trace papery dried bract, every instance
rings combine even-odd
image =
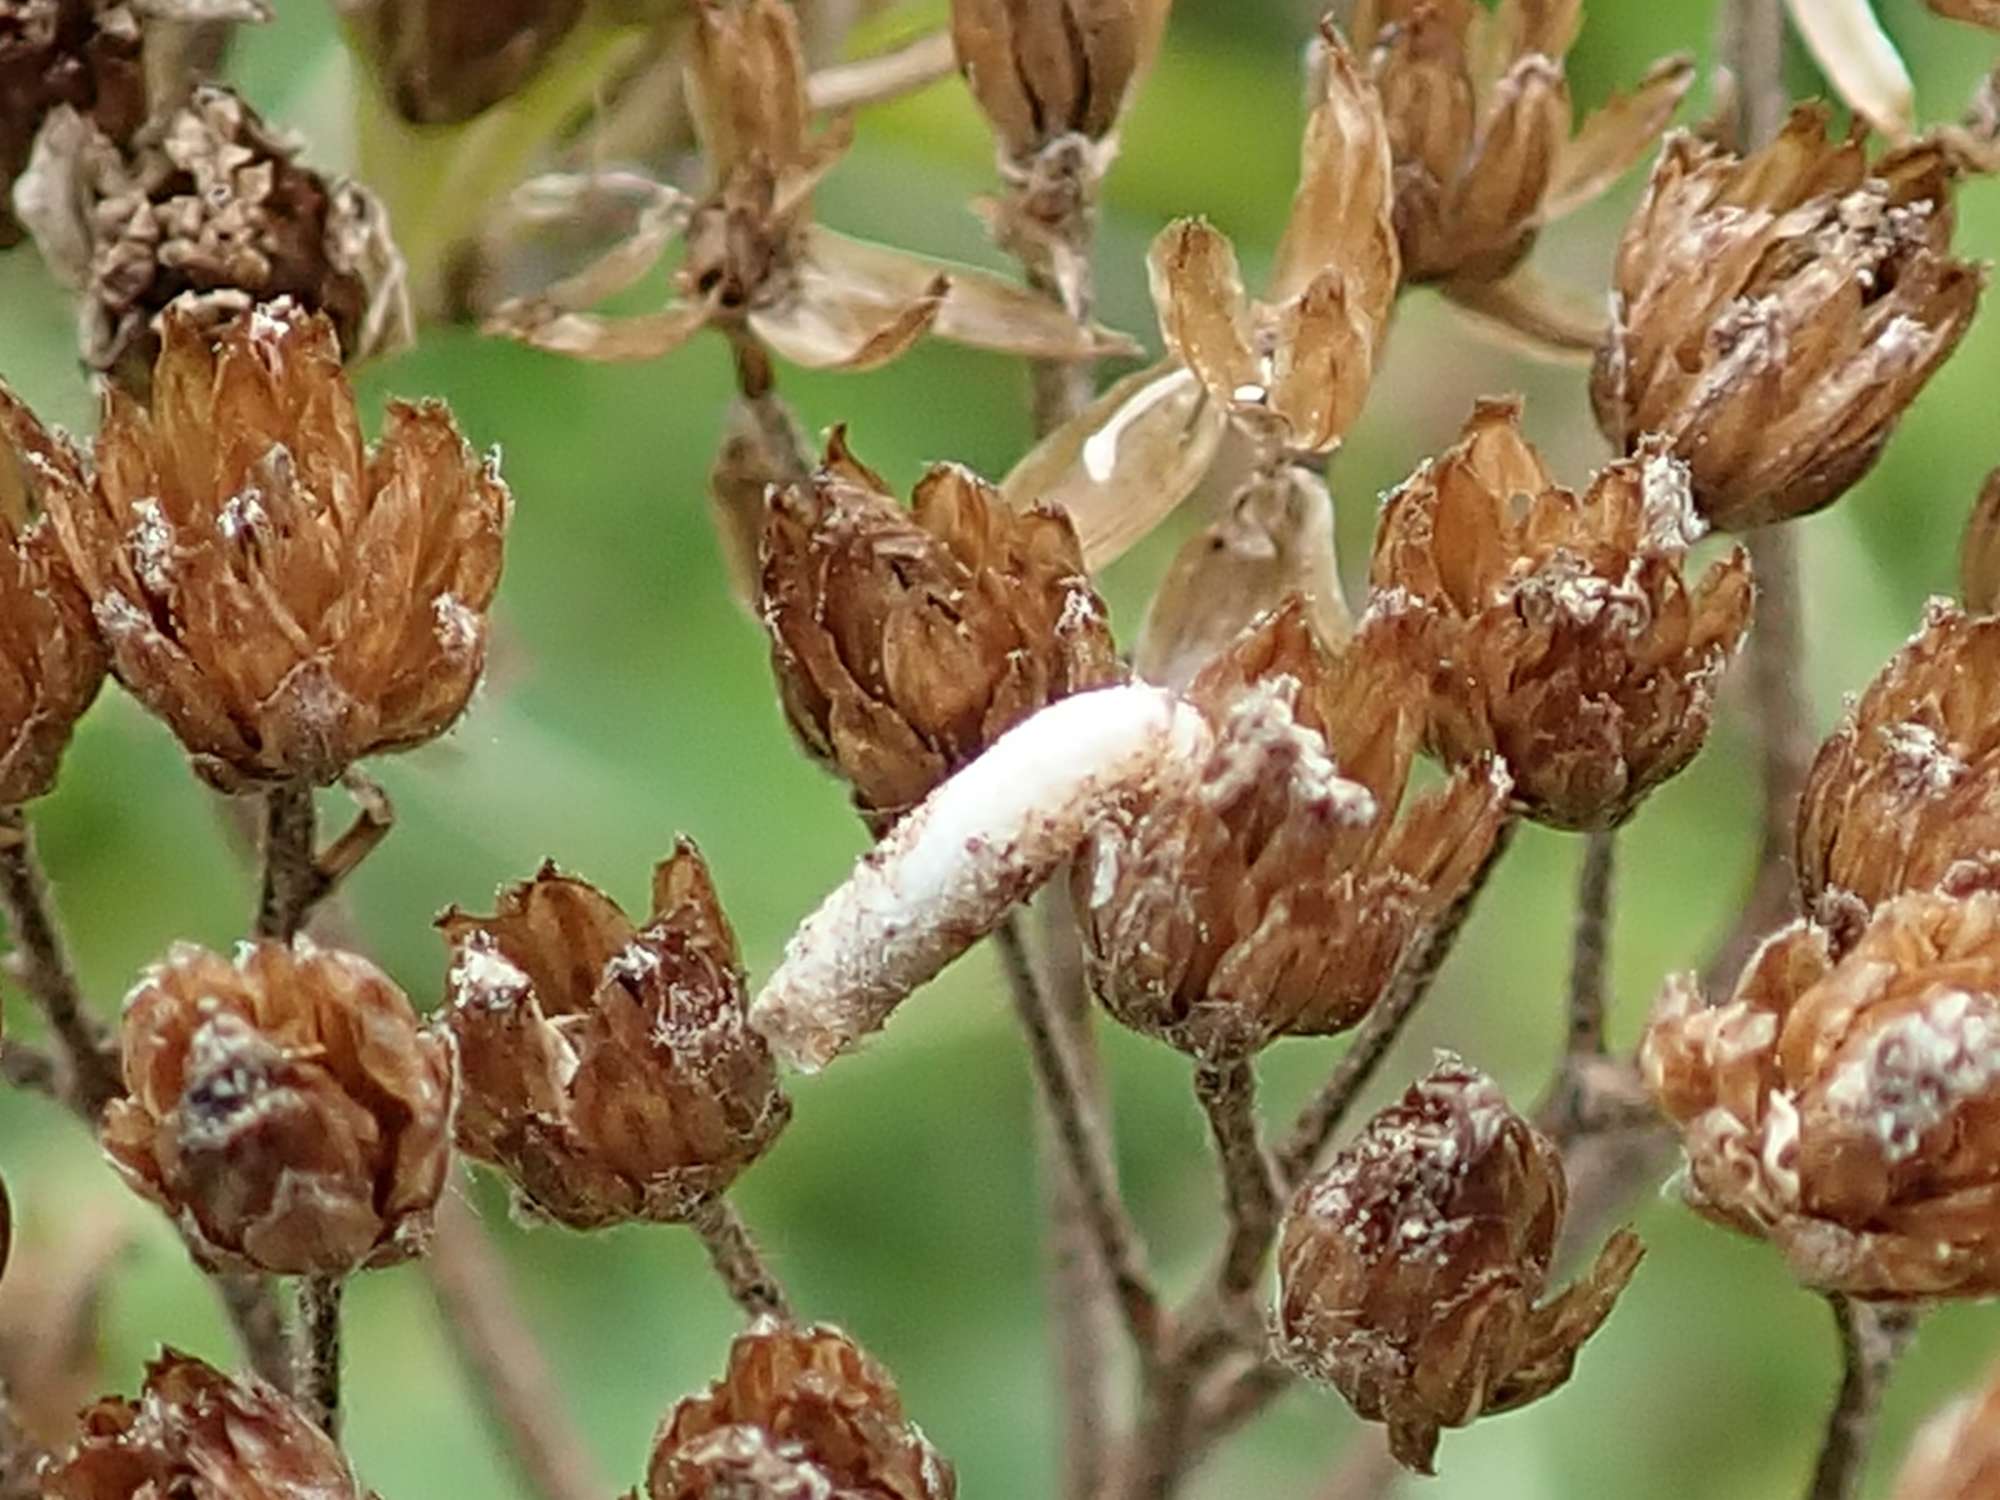
[[[1921,628],[1857,699],[1815,757],[1800,797],[1795,855],[1802,903],[1843,942],[1852,939],[1874,906],[1904,891],[2000,884],[2000,619],[1970,617],[1941,600],[1933,600]]]
[[[2000,1288],[2000,897],[1982,891],[1961,899],[1931,892],[1902,895],[1880,906],[1858,938],[1836,962],[1826,931],[1801,921],[1772,936],[1751,959],[1727,1002],[1707,1006],[1690,975],[1672,980],[1660,998],[1641,1049],[1641,1065],[1653,1097],[1681,1131],[1686,1164],[1679,1186],[1688,1205],[1718,1222],[1773,1242],[1805,1285],[1870,1300],[1992,1295]]]
[[[368,960],[301,940],[245,944],[234,962],[191,944],[177,944],[128,996],[120,1032],[128,1097],[112,1101],[101,1124],[101,1143],[124,1181],[173,1217],[196,1260],[207,1268],[328,1276],[400,1262],[424,1250],[447,1173],[456,1082],[450,1043],[423,1032],[403,992]]]
[[[1904,411],[1956,345],[1972,319],[1985,271],[1950,255],[1952,165],[1946,147],[1922,140],[1869,164],[1859,139],[1829,140],[1824,109],[1802,105],[1777,139],[1746,159],[1679,133],[1669,139],[1621,242],[1616,266],[1612,324],[1592,370],[1591,395],[1599,426],[1614,446],[1632,452],[1645,434],[1662,434],[1689,467],[1696,507],[1717,528],[1735,530],[1809,513],[1835,501],[1871,468]]]
[[[14,244],[23,232],[10,207],[12,185],[30,158],[32,143],[43,118],[58,105],[67,106],[86,115],[113,140],[124,140],[144,121],[146,101],[141,24],[130,5],[109,0],[0,0],[0,247]]]
[[[1387,1423],[1392,1453],[1404,1466],[1429,1474],[1440,1430],[1538,1400],[1568,1380],[1580,1346],[1601,1326],[1644,1252],[1629,1230],[1613,1235],[1583,1277],[1544,1301],[1565,1210],[1567,1185],[1558,1148],[1513,1111],[1491,1080],[1447,1054],[1400,1101],[1374,1116],[1327,1170],[1301,1186],[1284,1225],[1278,1255],[1280,1352],[1299,1373],[1337,1388],[1363,1418]]]
[[[788,718],[808,750],[852,784],[857,805],[878,833],[1015,723],[1056,698],[1118,680],[1121,675],[1102,603],[1091,588],[1070,523],[1058,511],[1008,509],[992,486],[961,466],[937,465],[919,483],[908,512],[884,491],[881,480],[852,459],[838,435],[813,480],[775,496],[764,535],[762,598],[778,683]]]
[[[1955,1400],[1928,1420],[1915,1435],[1890,1500],[1988,1500],[2000,1492],[2000,1371],[1994,1372],[1983,1389]],[[1996,24],[2000,26],[2000,12],[1996,12]]]
[[[1092,985],[1118,1019],[1207,1060],[1238,1058],[1281,1036],[1330,1033],[1356,1024],[1379,997],[1414,935],[1458,898],[1484,863],[1506,814],[1507,778],[1491,761],[1468,767],[1397,817],[1421,728],[1422,699],[1383,640],[1400,622],[1379,617],[1366,623],[1338,656],[1328,653],[1296,597],[1254,626],[1195,678],[1187,693],[1214,725],[1213,746],[1195,777],[1101,825],[1076,867],[1073,889]]]
[[[1518,402],[1479,402],[1458,445],[1416,472],[1390,499],[1381,519],[1372,567],[1373,609],[1407,616],[1405,668],[1428,683],[1427,745],[1448,763],[1496,753],[1513,773],[1515,796],[1529,817],[1559,828],[1602,829],[1623,821],[1650,790],[1685,766],[1706,738],[1718,677],[1745,635],[1753,597],[1748,558],[1739,548],[1691,583],[1683,572],[1686,550],[1703,528],[1690,507],[1686,470],[1655,443],[1601,471],[1583,497],[1554,485],[1538,453],[1520,436]]]
[[[766,1319],[735,1338],[724,1375],[705,1394],[684,1398],[667,1417],[654,1440],[644,1500],[721,1500],[722,1496],[822,1497],[826,1500],[952,1500],[957,1491],[955,1472],[908,1419],[889,1373],[841,1331],[823,1325],[795,1328]]]
[[[359,1485],[335,1441],[319,1429],[304,1410],[275,1389],[251,1378],[232,1379],[198,1360],[170,1349],[149,1363],[139,1400],[108,1396],[80,1414],[81,1433],[43,1474],[39,1493],[46,1500],[146,1500],[181,1494],[215,1500],[376,1500]]]
[[[500,1167],[517,1186],[526,1208],[574,1228],[589,1229],[632,1220],[679,1221],[722,1190],[772,1143],[790,1115],[767,1046],[746,1024],[746,996],[737,944],[697,849],[684,839],[655,872],[652,913],[641,929],[597,889],[546,866],[532,881],[503,890],[496,915],[481,919],[453,909],[438,922],[454,949],[445,1022],[457,1042],[465,1086],[455,1134],[464,1153]]]
[[[94,484],[68,475],[46,495],[57,534],[91,602],[120,680],[173,730],[203,777],[226,790],[288,779],[328,784],[359,758],[432,740],[460,716],[482,669],[511,500],[494,464],[471,455],[443,405],[392,403],[381,442],[367,449],[330,323],[280,303],[259,309],[211,334],[170,309],[150,409],[114,391],[107,395]]]

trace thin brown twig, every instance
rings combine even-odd
[[[257,936],[288,941],[301,929],[312,906],[324,892],[316,857],[316,811],[312,786],[299,780],[272,785],[263,795],[264,813],[261,847],[261,883],[253,925]]]
[[[462,1366],[478,1378],[469,1383],[532,1493],[542,1500],[594,1500],[610,1491],[565,1411],[565,1396],[534,1335],[519,1312],[503,1258],[470,1208],[457,1194],[447,1193],[440,1204],[436,1233],[423,1264],[442,1315],[443,1326]]]
[[[295,1372],[292,1346],[274,1282],[267,1276],[224,1272],[212,1276],[214,1286],[255,1374],[280,1390],[291,1390]]]
[[[292,1391],[329,1436],[338,1438],[341,1419],[341,1305],[345,1279],[339,1276],[308,1275],[300,1279],[298,1290],[298,1322],[297,1365]]]
[[[1608,830],[1588,834],[1579,882],[1568,1003],[1567,1051],[1570,1058],[1603,1056],[1608,1050],[1605,1025],[1607,974],[1611,928],[1616,835]]]
[[[1875,1433],[1881,1400],[1895,1365],[1914,1331],[1916,1315],[1906,1307],[1865,1303],[1837,1295],[1829,1297],[1839,1337],[1844,1372],[1807,1494],[1807,1500],[1852,1500],[1860,1493],[1869,1450]]]
[[[1279,1195],[1271,1161],[1261,1141],[1256,1115],[1254,1070],[1246,1059],[1196,1067],[1195,1090],[1210,1123],[1222,1172],[1230,1231],[1217,1279],[1217,1290],[1225,1297],[1241,1296],[1253,1286],[1257,1270],[1269,1250],[1279,1218]]]
[[[711,1263],[733,1299],[748,1317],[774,1316],[785,1320],[791,1317],[789,1300],[740,1215],[725,1197],[718,1195],[704,1201],[687,1221],[701,1240]]]

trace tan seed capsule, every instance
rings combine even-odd
[[[1283,1357],[1302,1374],[1337,1388],[1363,1418],[1387,1424],[1392,1452],[1404,1466],[1430,1474],[1440,1430],[1539,1400],[1568,1380],[1580,1347],[1604,1322],[1644,1251],[1630,1230],[1613,1235],[1584,1276],[1546,1301],[1548,1275],[1564,1217],[1567,1189],[1559,1151],[1510,1108],[1492,1080],[1443,1053],[1433,1071],[1371,1120],[1326,1171],[1302,1185],[1281,1231],[1278,1331]]]
[[[11,208],[11,186],[29,160],[37,129],[50,111],[62,104],[82,113],[113,140],[125,141],[143,121],[146,109],[141,26],[132,6],[112,0],[0,0],[0,248],[17,242],[23,231]]]
[[[766,1319],[735,1338],[724,1375],[704,1394],[686,1398],[668,1415],[655,1439],[647,1475],[646,1500],[721,1500],[724,1496],[825,1497],[829,1500],[952,1500],[957,1491],[955,1472],[908,1419],[889,1373],[839,1330],[824,1326],[793,1328]]]
[[[1929,891],[1887,900],[1837,962],[1825,930],[1801,921],[1772,936],[1750,960],[1729,1000],[1707,1005],[1691,975],[1669,981],[1641,1047],[1641,1064],[1654,1099],[1681,1130],[1686,1165],[1679,1186],[1686,1203],[1712,1220],[1772,1242],[1806,1286],[1868,1299],[1992,1296],[2000,1286],[2000,896],[1982,892],[1960,899]]]
[[[1170,0],[952,0],[951,31],[961,72],[1005,155],[1021,162],[1067,134],[1097,142],[1112,133],[1140,77],[1150,64],[1164,31]]]
[[[371,962],[301,940],[243,945],[234,962],[192,944],[177,944],[128,996],[120,1035],[128,1097],[111,1102],[101,1128],[101,1143],[125,1182],[172,1216],[198,1263],[213,1269],[330,1276],[397,1263],[423,1251],[447,1173],[456,1085],[450,1043],[422,1031],[404,993]]]
[[[723,1189],[773,1142],[789,1116],[769,1049],[747,1025],[744,981],[735,939],[698,850],[684,839],[655,872],[652,915],[641,929],[597,889],[546,866],[533,880],[503,891],[496,915],[480,919],[454,909],[439,920],[453,951],[445,1023],[457,1044],[465,1084],[455,1132],[461,1150],[506,1172],[530,1210],[581,1230],[634,1220],[679,1221]]]

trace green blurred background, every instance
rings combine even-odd
[[[761,635],[728,598],[702,492],[730,382],[719,340],[647,367],[591,368],[450,330],[361,378],[369,412],[390,395],[443,395],[477,443],[500,443],[518,503],[499,606],[509,647],[466,722],[446,743],[372,767],[397,800],[399,829],[350,886],[365,938],[425,1008],[436,1002],[445,965],[430,918],[451,901],[476,906],[549,855],[634,903],[676,831],[693,834],[712,861],[756,977],[863,846],[841,790],[797,754],[776,711]],[[919,1421],[958,1465],[967,1500],[1047,1494],[1052,1462],[1028,1077],[992,963],[977,952],[908,1005],[877,1044],[793,1090],[797,1119],[738,1195],[805,1312],[844,1324],[892,1366]],[[1641,1186],[1636,1213],[1653,1253],[1568,1388],[1543,1403],[1445,1439],[1438,1496],[1777,1496],[1799,1493],[1836,1375],[1831,1320],[1762,1247],[1711,1228]],[[1143,246],[1169,216],[1200,211],[1237,238],[1255,285],[1289,202],[1301,115],[1296,65],[1312,9],[1293,0],[1179,0],[1167,52],[1132,116],[1104,215],[1101,264],[1105,318],[1156,343],[1144,289]],[[179,936],[224,946],[243,931],[252,891],[210,805],[162,728],[107,689],[37,820],[88,988],[108,1014],[141,965]],[[1876,472],[1839,507],[1803,524],[1812,697],[1823,728],[1953,580],[1956,537],[1981,476],[1999,459],[2000,320],[1986,319],[1919,402]],[[585,1238],[512,1226],[491,1180],[465,1186],[512,1259],[521,1300],[613,1485],[636,1483],[655,1421],[718,1370],[736,1318],[684,1232],[643,1228]],[[1524,391],[1529,429],[1573,482],[1603,458],[1577,369],[1524,364],[1420,294],[1407,298],[1384,373],[1333,477],[1349,576],[1363,563],[1378,496],[1453,434],[1477,394]],[[1615,954],[1617,1037],[1631,1039],[1664,972],[1692,963],[1729,921],[1748,866],[1755,815],[1740,682],[1704,757],[1653,800],[1622,843]],[[1399,1088],[1448,1042],[1531,1102],[1555,1051],[1577,841],[1534,831],[1520,840],[1377,1095]],[[362,1277],[350,1292],[351,1449],[386,1497],[521,1495],[448,1356],[422,1275],[409,1267]],[[0,1166],[15,1189],[27,1254],[55,1249],[95,1215],[117,1216],[136,1238],[104,1313],[106,1381],[127,1390],[163,1339],[225,1361],[229,1338],[166,1225],[117,1188],[72,1121],[39,1100],[0,1098]],[[810,428],[847,421],[858,452],[902,485],[937,458],[1002,473],[1027,443],[1024,374],[1010,362],[929,343],[882,373],[781,378]],[[962,89],[954,81],[862,118],[858,146],[820,196],[833,226],[927,251],[998,265],[962,203],[990,186],[990,147]],[[1192,1286],[1215,1241],[1217,1185],[1181,1058],[1106,1027],[1124,1180],[1164,1277]],[[0,370],[49,418],[89,427],[67,304],[25,248],[0,258]],[[1337,1397],[1297,1392],[1202,1472],[1194,1493],[1310,1495],[1355,1428]],[[286,0],[279,21],[242,39],[237,76],[261,109],[326,141],[345,86],[325,7]],[[1891,1391],[1873,1488],[1882,1491],[1913,1424],[2000,1353],[2000,1314],[1967,1306],[1935,1315]],[[1599,4],[1571,61],[1578,101],[1592,104],[1670,49],[1709,51],[1707,4]],[[1912,0],[1882,0],[1929,117],[1955,116],[1996,49],[1992,36],[1933,18]],[[1636,183],[1548,236],[1537,255],[1549,276],[1596,289]],[[1114,567],[1104,583],[1127,639],[1188,515]],[[1339,1055],[1339,1041],[1285,1044],[1266,1056],[1266,1102],[1278,1119]],[[1974,255],[2000,244],[2000,186],[1966,192],[1959,241]],[[942,2],[894,10],[854,46],[942,16]],[[10,994],[8,1026],[32,1036],[33,1012]],[[1806,60],[1792,57],[1795,92],[1821,87]]]

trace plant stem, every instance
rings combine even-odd
[[[562,1390],[536,1339],[519,1312],[503,1258],[468,1205],[449,1191],[440,1203],[435,1238],[423,1263],[443,1318],[444,1328],[462,1365],[478,1377],[470,1384],[532,1494],[542,1500],[594,1500],[608,1492],[582,1439],[569,1418]]]
[[[1237,1297],[1250,1290],[1277,1229],[1280,1203],[1272,1165],[1260,1139],[1255,1106],[1255,1077],[1249,1062],[1240,1060],[1216,1066],[1200,1065],[1195,1072],[1195,1091],[1208,1117],[1221,1166],[1230,1231],[1216,1286],[1224,1297]]]
[[[687,1220],[702,1242],[715,1269],[732,1298],[748,1317],[774,1316],[784,1320],[791,1317],[789,1303],[782,1286],[768,1265],[741,1217],[725,1197],[719,1195],[703,1202]]]
[[[43,1012],[61,1053],[65,1071],[64,1095],[80,1115],[94,1124],[110,1101],[124,1092],[116,1048],[103,1025],[88,1010],[55,913],[50,889],[37,855],[32,830],[19,806],[0,809],[0,908],[4,910],[14,942],[8,967]]]
[[[1354,1435],[1324,1487],[1317,1493],[1317,1500],[1378,1500],[1394,1490],[1404,1471],[1391,1454],[1381,1428],[1370,1425]]]
[[[1605,1023],[1607,967],[1612,915],[1616,835],[1608,830],[1588,835],[1579,883],[1568,1004],[1567,1054],[1571,1057],[1602,1057],[1607,1051]]]
[[[292,1390],[317,1423],[330,1437],[338,1439],[340,1423],[341,1303],[345,1279],[339,1276],[310,1275],[300,1279],[298,1291],[298,1324],[297,1367]]]
[[[288,941],[301,929],[312,906],[324,893],[324,881],[316,862],[316,811],[311,786],[294,780],[274,785],[265,792],[262,855],[262,879],[254,926],[257,936]]]
[[[211,1278],[255,1374],[280,1390],[291,1391],[295,1373],[293,1352],[273,1279],[255,1274],[219,1273]]]
[[[807,80],[809,104],[816,111],[844,110],[885,102],[922,89],[954,72],[957,61],[951,36],[946,29],[922,35],[897,47],[848,62],[826,66],[812,73]]]
[[[1162,1331],[1162,1315],[1137,1235],[1118,1192],[1112,1150],[1101,1116],[1090,1105],[1079,1063],[1029,961],[1017,913],[995,930],[995,943],[1029,1042],[1031,1060],[1063,1164],[1078,1188],[1080,1206],[1108,1275],[1125,1325],[1144,1362],[1151,1363],[1156,1356]]]
[[[1836,1295],[1828,1299],[1834,1314],[1843,1361],[1843,1375],[1806,1500],[1853,1500],[1860,1492],[1883,1394],[1895,1364],[1914,1332],[1915,1316],[1910,1309],[1893,1305],[1879,1306]]]

